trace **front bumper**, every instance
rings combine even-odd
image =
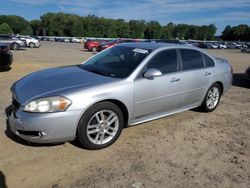
[[[31,113],[23,112],[21,107],[17,111],[11,106],[6,109],[6,113],[8,120],[10,130],[16,135],[27,141],[37,143],[56,143],[60,142],[71,141],[75,139],[78,122],[80,118],[81,114],[80,110],[69,111],[53,113]]]
[[[36,42],[35,45],[35,47],[40,47],[41,45],[41,43],[40,42]]]

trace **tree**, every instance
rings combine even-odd
[[[8,24],[4,23],[0,25],[0,34],[13,34],[13,30],[10,28]]]
[[[32,30],[29,22],[23,18],[19,16],[11,15],[8,16],[4,15],[0,15],[0,24],[5,23],[7,23],[13,31],[16,34],[20,34],[27,35],[32,34]]]
[[[42,24],[40,20],[31,20],[30,23],[31,27],[33,31],[33,35],[39,36],[37,35],[42,35]]]
[[[222,35],[221,38],[225,40],[238,40],[249,41],[250,39],[250,27],[248,25],[240,24],[240,25],[232,27],[230,25],[226,26],[223,32],[222,31]]]
[[[143,20],[130,20],[128,24],[129,24],[129,29],[130,35],[129,33],[130,38],[144,38],[145,25],[145,21]]]
[[[173,38],[173,34],[172,36],[173,30],[173,23],[169,23],[168,25],[162,27],[161,38],[164,39],[169,39]]]
[[[7,23],[15,34],[26,34],[55,36],[97,37],[120,38],[128,38],[167,39],[173,38],[186,39],[213,40],[213,39],[217,29],[214,24],[200,26],[183,24],[175,24],[171,22],[164,26],[160,25],[160,23],[156,21],[134,20],[126,21],[122,19],[110,19],[93,15],[81,16],[73,14],[68,14],[58,12],[60,13],[48,13],[41,15],[39,20],[33,20],[29,22],[20,16],[12,16],[0,15],[0,24]],[[246,25],[240,25],[236,27],[227,26],[222,35],[223,39],[238,40],[249,40],[250,34],[250,28]]]
[[[174,38],[183,39],[185,39],[186,34],[187,36],[188,28],[189,26],[186,24],[178,24],[178,25],[174,27],[173,32],[173,34]]]
[[[162,34],[161,31],[162,33],[162,28],[160,24],[156,21],[150,21],[150,22],[146,24],[146,29],[144,33],[145,38],[150,39],[158,39],[160,38]]]

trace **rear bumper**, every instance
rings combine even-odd
[[[16,135],[21,138],[27,141],[37,143],[54,143],[61,142],[70,141],[75,139],[78,122],[81,112],[79,111],[69,111],[54,113],[43,113],[45,114],[31,113],[23,112],[21,108],[15,112],[14,108],[11,105],[6,111],[8,121],[10,130]]]

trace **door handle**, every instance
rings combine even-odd
[[[205,76],[209,76],[213,73],[210,72],[205,72]]]
[[[175,83],[180,81],[180,79],[178,78],[173,78],[172,77],[171,82]]]

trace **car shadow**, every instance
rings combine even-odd
[[[24,48],[19,48],[19,49],[15,51],[26,51],[28,49]]]
[[[1,170],[0,172],[0,188],[7,188],[6,179],[4,174]]]
[[[86,49],[82,49],[79,51],[87,52],[91,52]]]
[[[250,82],[249,82],[243,78],[243,74],[241,73],[237,73],[233,74],[233,80],[232,84],[233,86],[245,88],[250,89]]]
[[[11,67],[2,67],[1,69],[0,67],[0,72],[7,72],[11,70]]]

